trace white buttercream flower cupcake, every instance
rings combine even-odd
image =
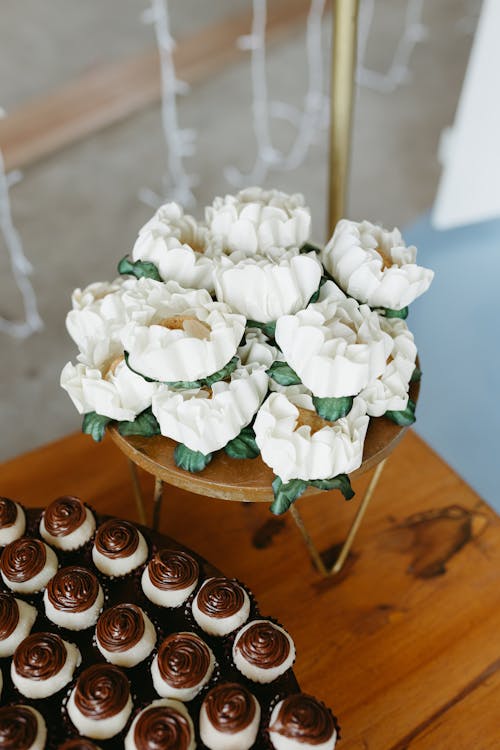
[[[69,566],[58,570],[48,583],[44,593],[44,605],[47,618],[59,626],[74,631],[84,630],[94,625],[104,604],[104,593],[95,575],[85,567],[75,566]]]
[[[247,319],[266,323],[274,321],[281,316],[294,313],[306,306],[312,296],[318,288],[322,273],[322,267],[314,252],[300,254],[296,251],[283,251],[276,261],[268,257],[249,257],[235,261],[233,256],[223,256],[215,265],[215,287],[217,299],[228,304],[234,310],[245,315]]]
[[[369,421],[364,400],[359,397],[355,398],[351,409],[346,416],[333,422],[322,419],[315,410],[310,392],[302,386],[290,386],[278,392],[271,393],[258,412],[254,425],[256,441],[264,461],[284,483],[293,478],[305,480],[328,479],[341,474],[347,474],[358,468],[362,462],[364,442]]]
[[[382,416],[388,411],[401,411],[405,409],[408,403],[410,383],[415,367],[417,352],[413,335],[409,330],[404,320],[396,319],[381,319],[381,326],[393,339],[394,345],[384,371],[380,376],[365,387],[360,394],[367,404],[367,412],[369,416],[376,417]]]
[[[7,750],[45,750],[47,737],[47,730],[45,720],[38,711],[30,706],[22,705],[8,705],[0,708],[0,730],[1,746]]]
[[[246,590],[235,581],[224,577],[214,577],[205,581],[192,602],[192,614],[199,627],[207,633],[216,636],[224,636],[238,628],[248,619],[250,612],[250,600]]]
[[[16,593],[27,594],[37,593],[43,589],[56,572],[58,567],[58,560],[54,551],[43,542],[39,540],[26,537],[23,537],[12,542],[4,548],[0,560],[0,570],[2,578],[6,586]]]
[[[286,361],[316,397],[338,397],[353,396],[384,371],[387,359],[392,349],[392,339],[381,328],[379,315],[366,305],[361,305],[354,299],[339,297],[338,290],[332,282],[326,282],[322,288],[319,301],[292,316],[286,315],[277,320],[275,337]]]
[[[196,744],[195,733],[192,720],[186,707],[179,700],[165,699],[158,699],[140,711],[134,719],[126,736],[124,746],[125,750],[142,750],[146,747],[154,747],[158,750],[195,750]]]
[[[267,393],[268,385],[268,377],[263,367],[240,367],[231,374],[229,381],[222,380],[214,383],[210,386],[188,391],[176,391],[160,386],[153,397],[152,410],[159,423],[161,434],[185,445],[191,450],[206,455],[222,448],[250,423]]]
[[[193,381],[210,376],[226,366],[234,355],[244,333],[245,319],[242,315],[236,314],[224,303],[213,302],[207,290],[188,291],[179,289],[178,293],[171,294],[169,304],[154,312],[145,324],[135,321],[126,325],[121,332],[122,346],[128,353],[128,362],[131,368],[142,375],[163,382]]]
[[[81,658],[80,651],[75,645],[64,640],[54,633],[33,633],[25,638],[18,646],[14,653],[11,666],[11,677],[14,685],[21,694],[28,698],[35,699],[42,699],[54,694],[63,688],[72,680],[75,669],[81,664]]]
[[[23,536],[26,528],[26,518],[24,510],[19,503],[4,497],[0,497],[0,548]]]
[[[338,222],[332,237],[322,252],[322,261],[328,271],[349,295],[373,308],[380,307],[399,310],[407,306],[428,289],[434,276],[434,272],[416,264],[417,249],[413,246],[407,247],[398,229],[390,231],[366,221],[355,222],[344,219]]]
[[[99,526],[96,534],[92,551],[92,557],[94,564],[101,573],[107,576],[116,577],[127,575],[146,561],[148,554],[148,547],[143,535],[132,523],[119,519],[110,519]]]
[[[193,700],[200,691],[209,681],[213,673],[215,665],[215,658],[210,648],[197,634],[188,632],[169,634],[160,646],[151,666],[151,674],[154,687],[156,691],[161,697],[177,699],[186,702]]]
[[[192,556],[181,550],[162,549],[152,556],[142,574],[141,583],[143,591],[147,598],[157,606],[175,608],[180,606],[186,601],[197,585],[199,577],[199,566],[197,562]]]
[[[161,315],[162,306],[169,304],[172,291],[179,291],[180,287],[174,281],[167,284],[147,278],[120,278],[109,284],[103,283],[93,284],[82,291],[77,289],[72,296],[73,308],[67,315],[66,320],[67,330],[79,349],[79,359],[82,363],[100,369],[110,365],[115,358],[123,355],[123,348],[120,338],[120,333],[123,327],[132,320],[137,324],[146,323],[156,314]]]
[[[49,504],[43,513],[40,523],[40,534],[45,541],[52,546],[64,551],[69,551],[81,548],[93,537],[96,525],[94,516],[90,509],[86,507],[79,498],[71,496],[62,496]]]
[[[99,618],[96,628],[96,643],[99,650],[107,661],[118,666],[127,667],[134,667],[149,656],[156,643],[156,634],[154,626],[149,618],[140,607],[129,603],[122,603],[114,606],[104,611]]]
[[[155,264],[163,281],[174,280],[184,287],[198,289],[204,288],[211,292],[214,288],[213,273],[213,255],[217,253],[207,228],[197,222],[192,216],[184,214],[182,207],[172,201],[160,207],[155,214],[141,229],[133,249],[133,261],[148,261]]]
[[[284,629],[268,620],[253,620],[246,625],[238,632],[233,645],[233,660],[236,667],[242,674],[252,681],[260,683],[267,683],[272,682],[292,667],[295,657],[295,648],[293,640]]]
[[[132,702],[129,682],[122,670],[115,666],[107,664],[95,664],[83,671],[79,677],[70,695],[67,706],[68,715],[79,733],[93,739],[108,739],[117,735],[124,729],[132,711]]]
[[[247,255],[253,255],[264,252],[273,247],[287,248],[300,248],[309,237],[311,220],[310,211],[304,204],[304,198],[301,194],[288,195],[276,190],[266,190],[256,187],[243,189],[235,195],[215,198],[211,206],[206,208],[205,215],[207,224],[211,232],[223,245],[228,252],[239,251]]]
[[[272,712],[269,725],[269,737],[274,750],[333,750],[336,744],[337,736],[336,722],[330,710],[322,703],[311,696],[303,693],[298,693],[287,697],[277,703]]]
[[[70,362],[66,364],[61,373],[60,380],[61,387],[66,390],[79,413],[84,414],[94,411],[98,414],[119,421],[133,421],[137,415],[150,406],[155,387],[154,383],[149,382],[135,373],[127,365],[122,354],[110,363],[104,363],[100,369],[80,363],[74,364]]]
[[[37,612],[36,608],[29,604],[6,593],[0,593],[0,658],[11,657],[15,650],[22,640],[30,633],[37,616]]]
[[[258,732],[261,714],[260,706],[255,697],[242,685],[235,683],[223,683],[212,688],[204,699],[200,712],[199,726],[201,739],[204,745],[211,750],[248,750],[254,745]]]

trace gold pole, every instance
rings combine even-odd
[[[328,229],[330,238],[336,224],[345,214],[352,128],[353,96],[355,82],[357,55],[357,29],[359,0],[332,0],[333,44],[331,66],[330,136]]]
[[[146,516],[140,483],[138,477],[136,464],[129,459],[128,463],[131,476],[134,495],[140,525],[146,525]]]
[[[160,514],[163,496],[163,481],[159,477],[155,477],[155,482],[153,500],[153,509],[152,526],[153,530],[157,531],[159,527],[160,518]]]

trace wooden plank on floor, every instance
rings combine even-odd
[[[25,103],[0,122],[0,143],[7,170],[23,167],[121,120],[160,99],[160,75],[157,52],[155,47],[136,57],[111,64],[98,66],[55,90]],[[186,38],[179,40],[175,52],[177,75],[192,86],[246,55],[236,44],[238,37],[251,33],[251,14],[247,12],[231,16]],[[268,18],[268,42],[274,42],[295,31],[299,23],[305,19],[309,4],[308,0],[275,0],[270,4]]]

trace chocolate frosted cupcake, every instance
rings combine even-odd
[[[238,628],[247,621],[250,611],[250,601],[247,593],[236,581],[221,577],[207,579],[192,602],[192,611],[195,621],[206,633],[216,636],[224,636]]]
[[[259,728],[261,712],[260,705],[254,696],[244,687],[236,683],[224,683],[212,688],[204,699],[201,709],[199,730],[202,743],[211,750],[248,750],[254,745]]]
[[[12,542],[5,547],[0,558],[0,571],[5,585],[16,593],[31,594],[42,590],[56,572],[58,565],[58,559],[53,550],[40,540],[23,537]]]
[[[100,748],[91,741],[82,737],[79,737],[68,740],[58,747],[58,750],[100,750]]]
[[[96,643],[100,651],[107,661],[119,666],[128,667],[133,667],[149,656],[156,644],[156,634],[155,629],[151,621],[141,608],[133,604],[123,603],[114,606],[104,611],[99,618],[96,629]]]
[[[291,667],[295,658],[295,647],[292,639],[284,629],[268,620],[256,620],[247,624],[238,632],[233,645],[233,657],[234,663],[238,670],[250,680],[260,683],[269,683],[276,679]]]
[[[73,644],[65,641],[55,634],[49,633],[33,633],[23,640],[16,649],[13,656],[11,668],[12,681],[19,692],[28,698],[37,699],[45,698],[59,691],[72,680],[74,671],[81,662],[81,656],[77,647]]]
[[[160,696],[167,698],[173,698],[183,701],[189,701],[193,699],[210,679],[214,670],[215,660],[213,653],[206,643],[194,633],[183,632],[169,635],[162,643],[151,667],[151,672],[154,688]]]
[[[11,705],[0,708],[0,749],[5,750],[44,750],[46,745],[47,731],[45,721],[39,712],[33,708],[22,705]]]
[[[92,551],[92,556],[94,564],[101,573],[110,577],[118,577],[126,575],[141,565],[146,561],[148,554],[147,544],[143,536],[133,524],[127,521],[116,519],[110,519],[101,525],[97,531]]]
[[[0,497],[0,546],[4,546],[23,536],[26,529],[26,518],[25,513],[20,504],[5,497]]]
[[[63,496],[53,501],[45,510],[40,521],[40,534],[47,543],[63,551],[70,551],[80,548],[92,538],[96,525],[93,514],[78,498],[70,496]]]
[[[305,750],[309,748],[316,750],[334,750],[337,738],[337,732],[335,719],[329,709],[313,697],[301,693],[287,697],[276,705],[271,715],[269,727],[269,737],[275,750]]]
[[[93,739],[107,739],[115,736],[123,730],[130,716],[132,709],[132,703],[129,683],[124,673],[116,666],[105,664],[95,664],[88,668],[80,675],[68,701],[67,708],[68,714],[73,724],[79,733]]]
[[[103,591],[95,575],[90,570],[75,565],[59,569],[48,583],[44,595],[45,612],[48,619],[58,626],[72,630],[83,630],[95,624],[104,602],[104,596]]]
[[[155,604],[162,607],[177,607],[182,605],[194,590],[197,584],[199,576],[199,566],[196,560],[188,554],[179,550],[163,549],[153,555],[142,575],[142,588],[147,598]]]
[[[144,709],[136,716],[126,736],[124,746],[125,750],[194,750],[196,746],[194,729],[192,720],[185,706],[179,701],[168,699],[159,699]]]
[[[0,658],[12,656],[15,650],[22,640],[30,633],[37,616],[37,612],[35,607],[15,598],[11,594],[0,593]]]

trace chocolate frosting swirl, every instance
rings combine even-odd
[[[116,666],[105,664],[95,664],[85,670],[78,679],[74,696],[75,704],[82,714],[94,720],[105,719],[115,715],[124,709],[130,696],[130,690],[129,683],[124,673]]]
[[[225,618],[234,615],[241,610],[244,604],[244,591],[235,581],[222,577],[219,577],[210,579],[204,583],[197,596],[197,603],[201,612],[210,617],[219,618]]]
[[[101,525],[96,533],[95,544],[96,549],[102,554],[110,558],[121,558],[131,556],[136,550],[139,543],[139,535],[137,530],[134,525],[126,521],[117,519],[110,519]]]
[[[99,618],[96,628],[96,636],[101,646],[106,650],[112,652],[120,652],[127,651],[138,643],[143,636],[145,629],[144,618],[141,610],[138,606],[128,603],[122,603],[104,611]]]
[[[152,584],[156,587],[163,590],[178,590],[187,588],[197,582],[199,575],[199,565],[191,556],[184,552],[176,550],[163,549],[155,554],[150,561],[148,567],[149,576]]]
[[[256,715],[256,708],[255,701],[251,693],[244,687],[236,683],[219,684],[211,690],[206,697],[203,704],[210,722],[218,731],[233,734],[241,731],[250,725]]]
[[[31,709],[26,706],[20,705],[12,705],[0,708],[0,747],[4,750],[29,750],[37,738],[38,732],[38,724],[36,716]]]
[[[258,621],[253,623],[237,637],[235,648],[239,651],[246,661],[262,669],[268,669],[276,667],[284,663],[290,654],[290,644],[286,635],[269,621]]]
[[[0,528],[11,527],[16,521],[17,517],[18,509],[15,502],[8,498],[4,497],[0,497]]]
[[[53,501],[46,509],[43,516],[45,527],[48,533],[55,537],[66,536],[75,531],[78,527],[82,525],[86,518],[86,510],[84,505],[79,498],[71,496],[63,496]]]
[[[331,712],[321,703],[311,696],[300,693],[285,698],[279,708],[277,715],[269,729],[286,737],[302,743],[316,745],[324,743],[334,735],[335,725]]]
[[[52,677],[60,671],[66,662],[67,654],[64,642],[58,635],[51,633],[33,633],[25,638],[16,649],[13,656],[13,662],[15,669],[19,675],[27,679],[36,680],[46,680]]]
[[[18,605],[14,597],[8,594],[0,593],[0,640],[5,640],[13,633],[17,626],[19,621],[19,610]]]
[[[9,581],[17,583],[22,583],[27,581],[39,574],[44,568],[46,560],[46,549],[44,544],[40,540],[24,537],[10,543],[4,549],[0,561],[0,567],[3,574]]]
[[[191,729],[188,719],[179,711],[168,706],[153,706],[145,710],[140,714],[134,729],[134,740],[138,750],[187,750],[191,742]]]
[[[96,601],[99,591],[99,585],[96,576],[88,569],[78,566],[71,566],[58,570],[47,586],[47,595],[50,602],[57,610],[75,613],[83,612],[91,607]]]
[[[163,679],[171,686],[178,689],[195,687],[203,680],[210,666],[211,660],[211,654],[209,648],[201,638],[193,633],[175,633],[168,636],[162,643],[158,652],[158,669]]]
[[[80,737],[65,741],[61,746],[59,746],[58,750],[97,750],[97,746],[91,741],[85,738]]]

